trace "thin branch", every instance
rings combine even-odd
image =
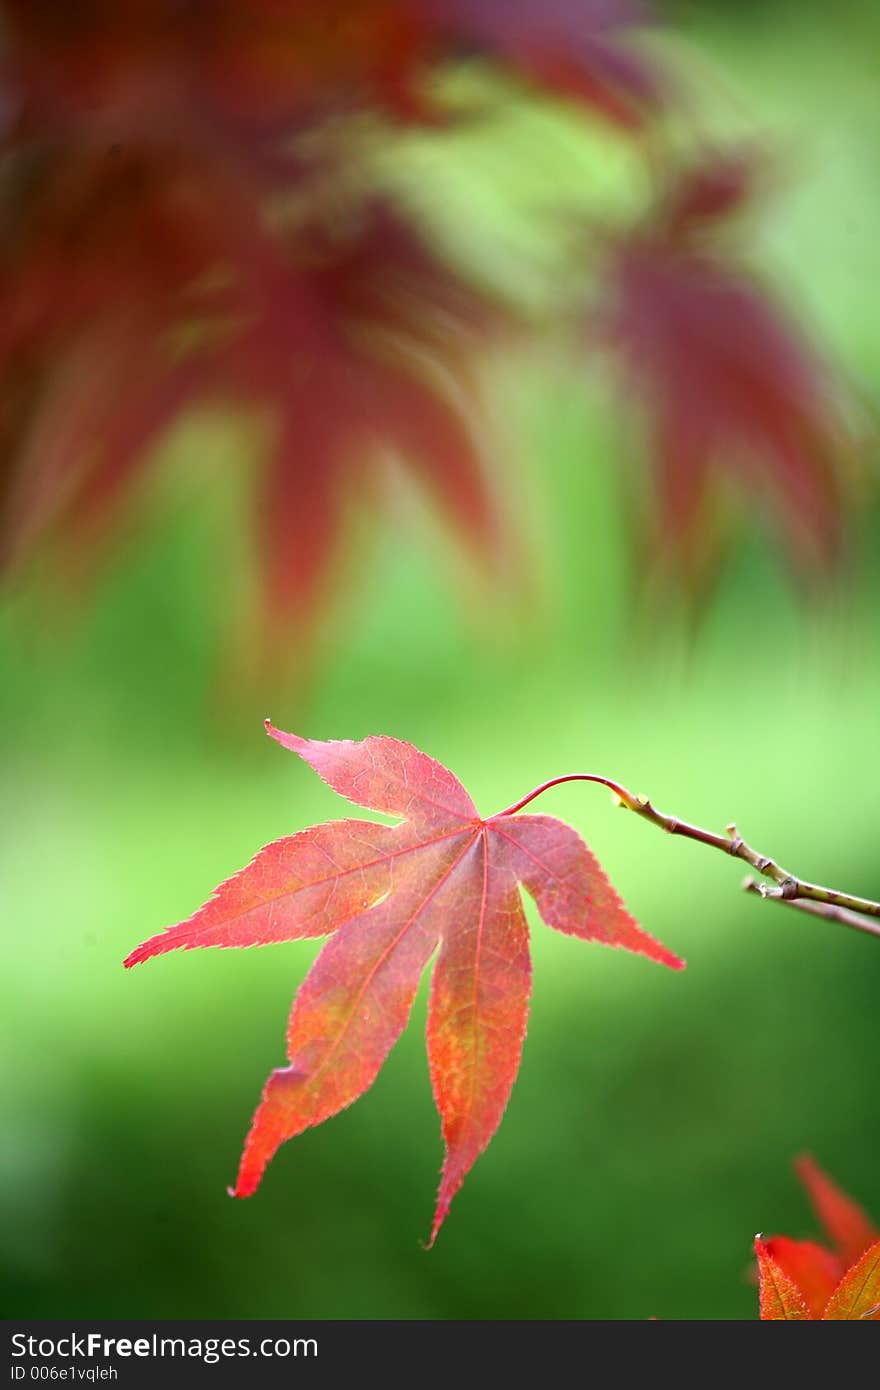
[[[821,902],[804,899],[787,899],[775,898],[780,905],[798,909],[812,915],[873,935],[880,937],[880,924],[848,909]],[[742,884],[743,890],[767,898],[763,886],[750,876],[746,876]]]
[[[681,836],[712,847],[741,860],[770,882],[758,883],[751,875],[742,883],[745,890],[809,913],[880,937],[880,922],[868,919],[880,919],[880,903],[800,879],[771,858],[751,848],[740,836],[734,824],[728,825],[723,836],[661,812],[645,797],[635,795],[611,779],[594,774],[571,774],[549,780],[499,814],[498,818],[516,813],[552,787],[568,782],[585,781],[599,784],[609,788],[620,805],[668,833]]]

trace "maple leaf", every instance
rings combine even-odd
[[[16,304],[22,296],[70,335],[69,352],[46,371],[38,412],[23,440],[24,462],[8,491],[2,549],[10,563],[46,536],[62,540],[65,554],[92,554],[103,541],[150,460],[146,447],[192,399],[223,399],[268,409],[276,420],[275,442],[256,482],[254,507],[264,608],[274,629],[291,616],[303,623],[317,605],[339,546],[348,489],[375,476],[376,454],[393,449],[433,495],[483,568],[495,560],[506,539],[485,464],[479,388],[472,367],[474,354],[498,333],[502,317],[486,299],[459,282],[395,208],[378,201],[360,208],[356,224],[345,237],[316,221],[290,232],[283,250],[244,209],[212,229],[210,195],[190,214],[183,246],[170,243],[163,285],[147,284],[152,264],[137,251],[146,221],[172,237],[175,188],[158,182],[158,166],[128,157],[146,180],[109,230],[101,218],[86,233],[79,266],[59,277],[48,272],[62,257],[55,245],[21,280]],[[225,260],[238,266],[234,286],[187,301],[184,291],[196,268]],[[200,314],[207,330],[187,354],[170,355],[166,342],[183,310]],[[10,358],[28,350],[33,332],[24,326],[0,339]],[[70,192],[78,199],[77,220],[101,193],[103,181]],[[133,306],[124,293],[129,276],[145,291]],[[119,233],[110,257],[108,237],[114,225]]]
[[[269,651],[281,620],[313,618],[341,543],[349,493],[385,476],[378,457],[392,451],[419,477],[483,569],[498,559],[505,519],[487,477],[474,358],[506,321],[495,302],[464,283],[407,216],[365,184],[360,145],[340,137],[321,154],[300,149],[334,118],[399,97],[423,60],[429,25],[414,0],[331,0],[319,7],[295,2],[232,4],[219,17],[173,0],[137,0],[124,15],[103,0],[60,13],[55,5],[5,0],[4,21],[9,193],[1,214],[0,282],[6,307],[0,333],[0,560],[8,569],[25,563],[41,545],[78,573],[93,567],[152,460],[149,449],[187,407],[218,400],[268,415],[275,427],[270,455],[255,482],[254,517]]]
[[[676,567],[694,594],[704,587],[726,537],[730,492],[739,491],[752,507],[764,498],[777,515],[794,560],[807,572],[814,565],[828,567],[840,549],[844,460],[848,446],[838,385],[807,339],[723,244],[712,242],[748,196],[756,176],[746,157],[729,155],[682,172],[646,226],[612,243],[599,311],[591,322],[600,344],[615,358],[628,399],[640,404],[656,488],[649,546],[662,565]]]
[[[798,1319],[821,1320],[880,1320],[880,1234],[862,1209],[808,1156],[803,1156],[795,1167],[834,1248],[830,1250],[810,1240],[797,1241],[781,1235],[765,1240],[757,1236],[755,1244],[760,1280],[760,1318],[765,1320]]]
[[[394,827],[355,819],[315,826],[262,848],[249,865],[224,883],[195,915],[144,942],[128,956],[126,967],[176,948],[248,946],[332,934],[296,995],[287,1032],[288,1065],[271,1073],[245,1145],[234,1195],[246,1197],[255,1191],[280,1144],[339,1112],[369,1088],[407,1021],[423,971],[439,947],[432,977],[427,1030],[430,1073],[446,1150],[430,1243],[434,1241],[457,1190],[500,1124],[519,1066],[529,1004],[531,971],[528,932],[519,886],[531,895],[544,922],[562,933],[638,952],[675,969],[684,963],[640,928],[625,908],[589,849],[570,826],[547,815],[517,814],[520,804],[483,820],[463,785],[441,764],[407,743],[382,735],[359,742],[307,740],[267,724],[267,733],[307,762],[337,793],[360,806],[402,818]]]

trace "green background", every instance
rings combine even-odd
[[[815,1230],[790,1162],[806,1149],[880,1217],[877,1015],[880,943],[739,894],[740,865],[656,831],[612,806],[602,789],[569,785],[542,802],[582,831],[641,922],[690,964],[683,974],[551,933],[534,918],[535,988],[522,1072],[499,1133],[464,1185],[433,1253],[424,1252],[442,1151],[423,1050],[424,994],[373,1090],[353,1108],[281,1150],[255,1199],[234,1203],[225,1195],[264,1076],[281,1061],[289,1000],[316,952],[316,943],[164,957],[127,974],[120,961],[136,942],[189,913],[263,842],[346,810],[305,766],[263,737],[261,718],[322,738],[393,732],[448,763],[488,814],[554,774],[583,768],[613,776],[668,810],[720,829],[733,817],[747,838],[802,874],[880,898],[876,517],[866,503],[851,544],[854,577],[806,606],[793,591],[772,517],[755,516],[695,630],[672,604],[634,606],[621,472],[628,436],[601,395],[531,358],[499,369],[495,391],[511,499],[529,497],[538,597],[521,607],[476,602],[434,518],[411,497],[356,525],[351,584],[320,631],[315,662],[274,690],[218,679],[235,511],[248,440],[227,421],[192,421],[169,441],[159,482],[86,605],[62,609],[34,583],[8,595],[2,620],[4,754],[2,1084],[0,1307],[14,1317],[734,1318],[755,1316],[749,1249],[755,1231],[808,1235]],[[876,245],[880,222],[876,30],[869,7],[837,6],[832,24],[817,7],[677,7],[707,97],[720,70],[755,125],[791,156],[791,179],[762,220],[760,258],[868,394],[880,385]],[[719,100],[718,129],[732,120]]]

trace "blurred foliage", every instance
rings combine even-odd
[[[791,160],[773,151],[744,103],[631,0],[331,0],[317,9],[298,0],[231,0],[216,13],[176,0],[145,0],[126,9],[98,0],[59,9],[47,0],[1,0],[5,58],[0,116],[0,277],[6,310],[0,331],[0,564],[5,577],[54,576],[58,595],[83,589],[143,513],[159,445],[195,406],[247,418],[253,430],[246,487],[237,493],[233,534],[217,540],[228,597],[223,629],[236,666],[263,676],[287,673],[292,638],[301,664],[331,595],[357,582],[353,516],[374,510],[399,522],[401,493],[413,493],[449,531],[458,555],[511,612],[533,587],[534,550],[549,551],[528,517],[512,447],[497,419],[507,404],[492,369],[517,349],[568,375],[572,397],[594,388],[611,398],[630,435],[616,455],[629,484],[621,503],[636,539],[636,571],[697,607],[733,548],[763,519],[801,580],[824,576],[840,554],[862,486],[858,445],[867,425],[859,394],[754,264],[755,220]],[[230,490],[230,458],[208,456],[200,491]]]
[[[125,976],[120,960],[139,939],[196,906],[214,884],[266,840],[339,812],[331,795],[263,737],[261,717],[329,738],[385,731],[416,742],[460,774],[486,811],[505,804],[543,778],[582,767],[614,775],[668,809],[720,828],[735,816],[743,834],[809,876],[878,898],[878,517],[866,507],[851,545],[864,557],[860,578],[803,610],[796,602],[771,533],[739,542],[696,631],[664,600],[633,607],[621,501],[626,439],[601,397],[572,391],[558,363],[537,356],[498,367],[498,410],[530,524],[542,594],[515,619],[449,592],[456,559],[428,507],[401,487],[389,522],[359,514],[356,579],[318,632],[314,680],[266,696],[231,678],[217,694],[215,653],[232,605],[230,551],[252,427],[216,415],[186,421],[168,442],[144,504],[87,607],[63,608],[34,582],[8,597],[2,623],[5,832],[1,854],[6,938],[3,977],[2,1308],[13,1317],[691,1318],[755,1317],[758,1297],[748,1275],[755,1230],[807,1234],[812,1221],[789,1171],[794,1154],[806,1149],[877,1213],[876,1005],[880,976],[876,943],[740,895],[736,864],[661,836],[612,807],[598,789],[561,788],[551,807],[581,830],[644,925],[690,961],[682,976],[535,928],[536,992],[522,1073],[507,1115],[430,1256],[412,1238],[430,1224],[426,1186],[441,1157],[420,1035],[425,999],[373,1091],[355,1108],[285,1148],[253,1201],[226,1198],[257,1085],[275,1061],[291,993],[316,951],[308,942],[256,952],[192,952]],[[763,254],[871,394],[880,386],[874,254],[880,213],[877,173],[876,13],[845,5],[830,29],[821,11],[691,9],[692,38],[747,96],[749,110],[796,153],[791,191],[764,219]],[[235,486],[210,485],[218,458]]]

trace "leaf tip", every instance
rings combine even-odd
[[[838,1253],[850,1260],[856,1260],[877,1238],[877,1230],[865,1211],[829,1176],[810,1153],[801,1153],[796,1159],[794,1165],[796,1173],[820,1222]]]
[[[755,1238],[754,1249],[758,1266],[759,1298],[759,1320],[810,1320],[811,1316],[801,1288],[775,1258],[768,1242],[764,1241],[762,1234],[758,1233]]]
[[[640,938],[637,942],[623,941],[614,941],[608,944],[620,946],[644,955],[655,963],[665,966],[675,971],[685,970],[687,964],[686,960],[678,956],[644,931],[639,927],[638,932]]]
[[[271,737],[283,744],[289,739],[295,738],[297,736],[286,734],[272,723],[271,718],[267,717],[263,721],[265,732]]]
[[[465,1174],[461,1174],[457,1181],[451,1181],[445,1171],[439,1189],[433,1223],[428,1241],[424,1245],[425,1250],[429,1251],[433,1249],[441,1229],[450,1211],[453,1199],[461,1187]]]
[[[448,1210],[448,1205],[444,1211],[438,1208],[430,1234],[427,1241],[420,1241],[422,1249],[426,1252],[430,1252],[434,1248],[442,1225]]]
[[[307,746],[307,741],[294,734],[287,733],[274,726],[268,717],[264,721],[264,727],[267,734],[289,750],[302,754],[303,749]]]
[[[254,1195],[260,1183],[265,1165],[256,1173],[251,1170],[244,1174],[244,1161],[242,1167],[233,1185],[228,1185],[226,1190],[229,1196],[235,1199],[245,1199]]]

